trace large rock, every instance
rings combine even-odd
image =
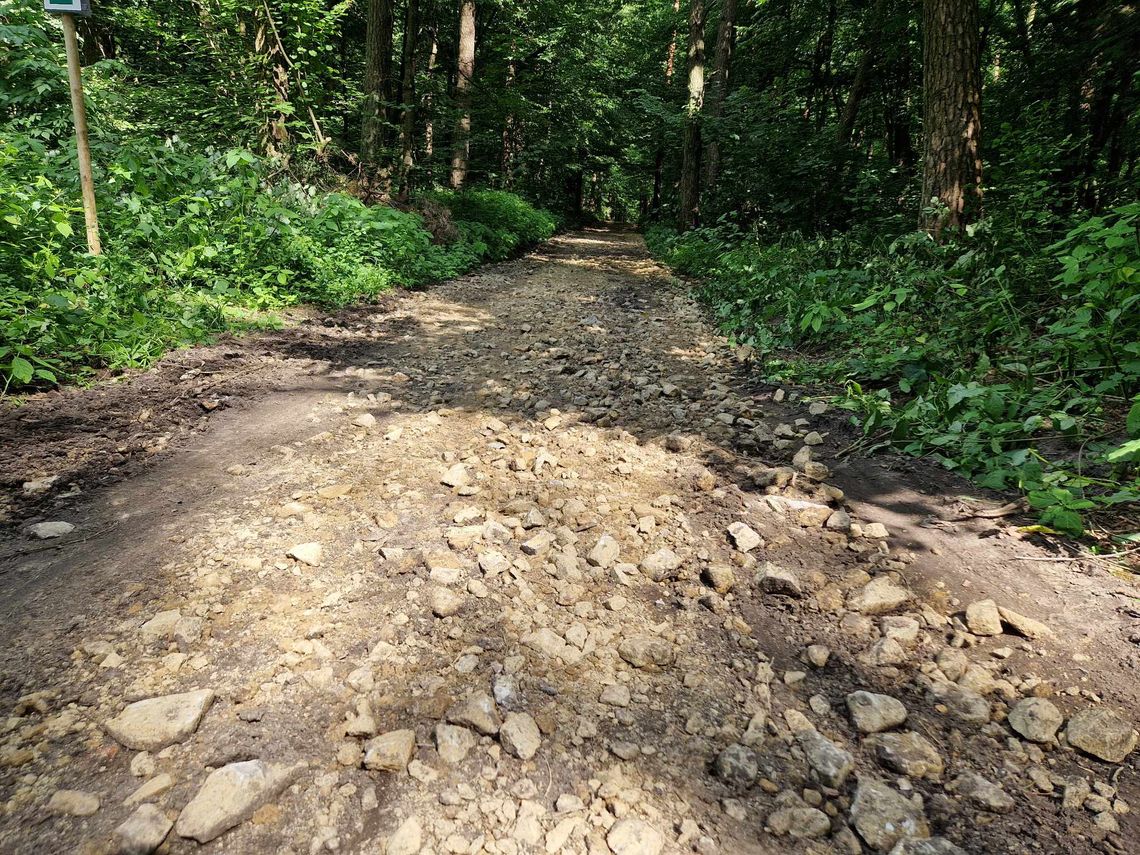
[[[655,581],[662,581],[672,576],[674,572],[682,565],[683,559],[672,550],[666,547],[658,550],[645,558],[640,565],[640,569],[648,576]]]
[[[910,601],[911,595],[909,591],[897,585],[888,576],[880,576],[873,579],[860,589],[852,593],[847,602],[847,608],[865,615],[876,615],[893,611]]]
[[[785,806],[774,811],[768,816],[767,827],[775,836],[788,836],[794,839],[816,839],[825,836],[832,829],[829,817],[820,810],[806,806]]]
[[[984,697],[973,691],[954,684],[935,683],[930,687],[930,692],[935,702],[945,707],[948,714],[964,722],[975,724],[983,724],[989,721],[992,711],[991,705]]]
[[[965,851],[948,840],[941,837],[933,837],[926,839],[909,839],[901,841],[890,851],[889,855],[969,855]]]
[[[1053,703],[1044,698],[1031,697],[1019,701],[1010,711],[1007,719],[1012,729],[1024,738],[1033,742],[1044,743],[1052,742],[1063,721],[1063,715]]]
[[[499,736],[501,744],[508,753],[522,760],[529,760],[536,754],[541,744],[541,737],[539,729],[533,717],[527,713],[517,712],[508,713],[499,730]]]
[[[982,636],[994,636],[1002,634],[1002,624],[1000,614],[996,603],[991,599],[974,602],[967,606],[965,615],[967,626],[971,633]]]
[[[126,747],[138,751],[156,751],[186,739],[196,730],[215,697],[213,690],[205,689],[195,691],[141,700],[129,705],[119,715],[105,723],[105,728],[114,739]]]
[[[757,574],[756,580],[759,587],[766,593],[785,596],[796,597],[802,596],[803,589],[799,574],[794,570],[776,565],[771,562],[765,562],[762,571]]]
[[[232,763],[215,770],[209,775],[196,795],[183,809],[175,825],[175,831],[179,836],[207,843],[244,821],[260,808],[274,799],[301,774],[305,767],[304,762],[292,765],[270,764],[260,759]]]
[[[675,653],[673,647],[669,642],[651,635],[639,635],[625,639],[619,644],[618,652],[622,659],[636,668],[647,670],[655,670],[666,667],[672,664],[675,658]]]
[[[1015,804],[1013,799],[998,785],[972,771],[965,771],[947,785],[947,791],[959,794],[967,799],[975,806],[989,812],[996,813],[1007,813],[1013,810]]]
[[[1137,742],[1137,733],[1130,722],[1119,713],[1109,708],[1097,707],[1078,712],[1070,718],[1066,733],[1069,744],[1095,757],[1109,762],[1118,763],[1122,761],[1135,749]]]
[[[627,817],[617,821],[610,829],[606,837],[606,842],[614,855],[658,855],[664,850],[665,840],[662,834],[644,821],[633,817]]]
[[[485,693],[475,693],[452,705],[447,711],[445,715],[446,720],[453,724],[469,727],[484,735],[494,735],[498,733],[502,723],[494,700]]]
[[[875,851],[888,852],[898,841],[909,838],[926,838],[930,836],[929,826],[921,808],[892,789],[884,782],[868,777],[860,778],[850,812],[852,824],[865,843]]]
[[[604,569],[608,568],[616,562],[620,553],[620,547],[617,541],[609,534],[603,534],[587,555],[587,560],[590,565]]]
[[[797,711],[790,709],[785,711],[784,716],[809,764],[820,780],[828,786],[837,788],[841,786],[854,767],[854,759],[851,753],[839,747],[817,731],[807,718]]]
[[[758,774],[758,760],[756,754],[751,749],[740,744],[732,744],[725,748],[717,757],[714,766],[717,776],[726,783],[733,787],[745,789],[753,784]]]
[[[163,810],[153,804],[143,804],[116,828],[113,835],[113,852],[117,855],[149,855],[163,843],[173,826],[173,822],[167,818]]]
[[[406,770],[415,750],[415,731],[408,729],[401,729],[379,735],[365,743],[363,763],[365,769],[398,772]]]
[[[728,528],[728,534],[733,543],[740,552],[746,553],[760,545],[763,541],[759,534],[747,524],[738,521],[731,524]]]
[[[421,850],[423,843],[423,833],[421,823],[417,817],[413,816],[406,819],[387,840],[384,850],[384,855],[417,855]]]
[[[847,695],[846,702],[850,716],[857,729],[864,733],[876,733],[894,728],[905,722],[907,717],[907,709],[900,701],[891,696],[863,691],[857,691]]]
[[[437,750],[441,759],[446,763],[455,764],[463,761],[469,752],[475,745],[477,740],[473,733],[467,728],[440,722],[435,728],[435,739]]]
[[[1050,628],[1041,622],[1023,615],[1004,607],[999,607],[998,611],[1003,622],[1018,633],[1029,639],[1048,638],[1053,637],[1054,634]]]
[[[871,735],[865,740],[864,745],[871,750],[877,761],[886,768],[898,773],[914,778],[939,778],[944,770],[944,761],[934,745],[922,735],[911,731],[894,733],[882,733]]]

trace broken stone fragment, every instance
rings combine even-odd
[[[212,690],[204,689],[195,691],[141,700],[129,705],[119,715],[105,723],[105,728],[114,739],[126,747],[138,751],[157,751],[170,745],[184,741],[196,730],[215,697]]]
[[[309,542],[296,545],[287,551],[287,556],[309,566],[319,566],[322,557],[323,551],[322,545],[317,542]]]
[[[738,521],[731,524],[728,529],[729,536],[737,549],[743,553],[747,553],[761,545],[762,539],[756,531],[746,524]]]
[[[1114,710],[1103,707],[1097,707],[1080,711],[1072,716],[1068,724],[1066,732],[1068,743],[1086,753],[1108,762],[1117,763],[1122,762],[1137,746],[1137,733],[1130,722]]]
[[[113,837],[113,850],[116,855],[149,855],[163,843],[174,824],[159,807],[153,804],[143,804],[115,829]]]
[[[1023,699],[1013,706],[1008,715],[1007,720],[1013,730],[1024,738],[1036,743],[1049,743],[1053,740],[1063,721],[1063,715],[1053,703],[1044,698],[1031,697]]]
[[[911,600],[910,592],[896,584],[888,576],[878,576],[848,597],[847,608],[865,615],[879,615],[895,610]]]
[[[415,731],[408,729],[401,729],[379,735],[365,743],[363,764],[366,769],[384,771],[398,772],[405,771],[410,763],[415,750]]]
[[[861,777],[850,810],[852,823],[859,835],[870,848],[879,852],[888,852],[898,841],[909,838],[926,838],[930,836],[929,825],[920,807],[891,788],[884,782],[868,777]]]
[[[228,764],[211,772],[193,799],[184,807],[175,824],[175,831],[179,836],[207,843],[249,818],[262,806],[272,801],[306,769],[304,762],[292,765],[272,764],[259,759]]]

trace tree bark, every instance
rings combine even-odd
[[[508,190],[513,186],[514,168],[514,163],[518,148],[518,123],[512,107],[505,116],[501,142],[501,182],[503,187]],[[515,47],[512,43],[512,54],[508,62],[505,83],[505,91],[509,94],[514,87],[518,69],[518,62],[514,55]]]
[[[473,81],[476,32],[475,13],[475,0],[460,0],[460,15],[457,75],[455,89],[458,116],[455,129],[450,180],[451,187],[457,190],[462,188],[466,180],[470,147],[471,119],[471,86]]]
[[[980,47],[977,0],[923,0],[923,73],[925,150],[920,225],[940,240],[944,228],[958,229],[980,216],[982,200],[981,105]]]
[[[659,141],[654,158],[653,187],[650,208],[654,213],[659,212],[661,208],[665,154],[663,142]],[[674,27],[668,49],[665,71],[665,90],[667,96],[674,72],[677,41],[677,32]],[[673,0],[673,13],[678,13],[680,9],[680,0]]]
[[[705,85],[705,49],[704,38],[706,18],[705,0],[691,0],[690,8],[688,58],[688,98],[685,114],[678,224],[680,230],[684,231],[698,225],[700,212],[701,142],[701,112],[703,105]]]
[[[428,183],[432,182],[434,174],[434,77],[438,58],[439,42],[433,12],[433,24],[431,28],[431,39],[427,65],[428,91],[425,96],[423,105],[425,118],[424,131],[424,162],[426,166]]]
[[[713,71],[710,77],[710,96],[707,108],[708,115],[714,119],[719,119],[723,111],[723,103],[728,91],[728,84],[732,54],[735,42],[735,25],[737,6],[737,0],[723,0],[715,50]],[[706,188],[710,193],[714,191],[720,167],[720,154],[719,141],[715,135],[708,142],[706,148]]]
[[[406,201],[411,191],[411,177],[414,166],[415,144],[415,61],[419,30],[419,0],[407,0],[407,4],[402,49],[401,120],[401,158],[399,174],[399,198]]]
[[[368,0],[364,89],[365,101],[363,111],[361,146],[361,162],[369,167],[378,161],[383,145],[386,98],[390,84],[393,37],[393,17],[391,0]]]

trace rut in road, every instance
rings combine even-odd
[[[374,307],[246,342],[265,358],[307,366],[119,483],[76,496],[54,494],[40,520],[76,526],[42,550],[28,536],[35,520],[4,543],[0,850],[5,852],[452,853],[871,852],[919,853],[1124,852],[1136,837],[1135,696],[1127,641],[1107,622],[1092,648],[1086,630],[1118,586],[1107,573],[1011,559],[1033,547],[995,533],[993,522],[950,521],[956,502],[870,465],[835,467],[842,422],[824,404],[751,384],[683,286],[655,265],[634,233],[596,230],[560,236],[525,258]]]

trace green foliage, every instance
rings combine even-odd
[[[46,160],[36,140],[12,134],[0,150],[0,382],[4,390],[81,375],[87,368],[146,365],[172,345],[200,340],[223,329],[273,321],[264,311],[303,301],[333,307],[396,287],[412,287],[456,275],[485,260],[501,258],[554,232],[553,220],[510,194],[456,194],[450,198],[462,239],[451,245],[435,245],[418,215],[382,206],[366,206],[352,196],[323,192],[279,177],[270,181],[271,164],[243,150],[192,152],[184,144],[124,148],[106,171],[114,194],[100,194],[104,254],[96,259],[86,254],[76,188],[65,164],[45,175]]]
[[[851,236],[808,238],[792,235],[768,244],[726,226],[676,235],[651,228],[646,237],[653,251],[679,272],[700,279],[699,290],[726,332],[764,352],[776,374],[806,382],[846,384],[845,402],[874,445],[889,444],[911,454],[928,456],[990,488],[1023,490],[1047,527],[1075,535],[1083,531],[1082,515],[1092,509],[1140,499],[1140,404],[1126,405],[1140,388],[1140,203],[1081,221],[1060,240],[1024,256],[1025,233],[998,240],[998,227],[982,225],[956,244],[938,245],[923,233],[909,233],[891,242],[862,242]]]

